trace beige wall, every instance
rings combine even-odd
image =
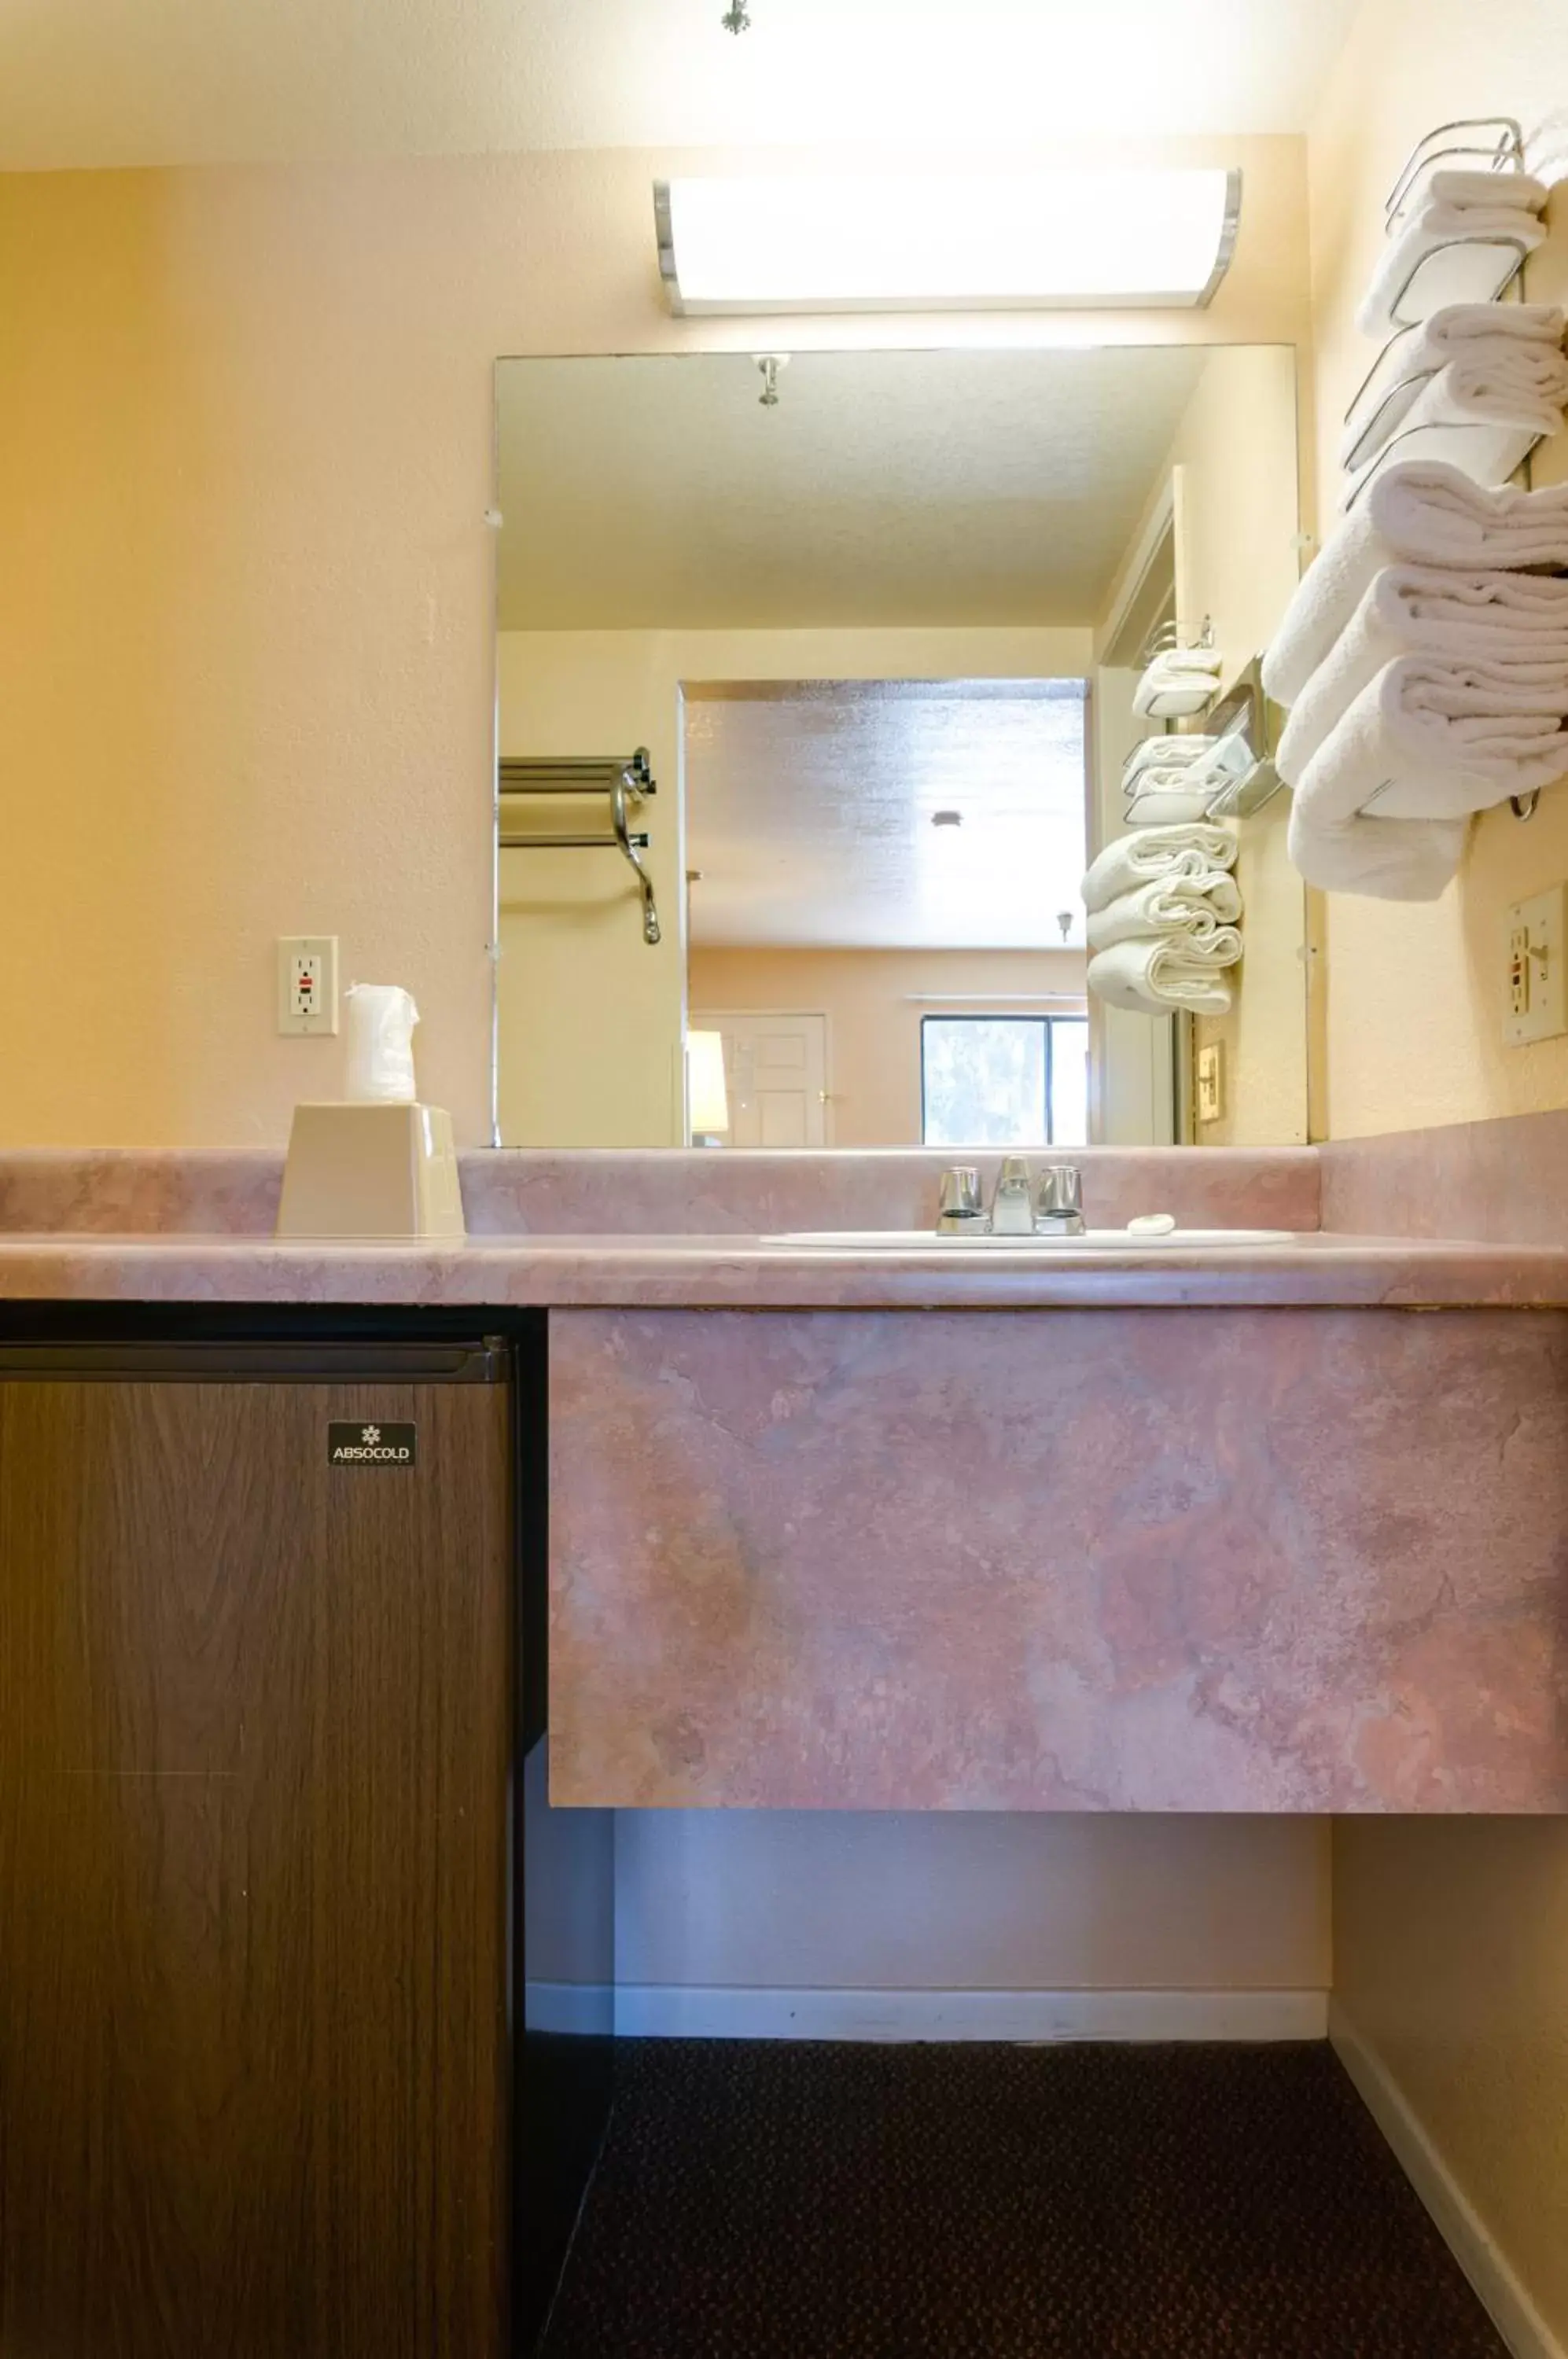
[[[1177,614],[1193,630],[1207,617],[1225,661],[1221,685],[1227,687],[1266,647],[1300,577],[1303,438],[1298,429],[1300,357],[1288,346],[1230,348],[1209,357],[1182,416],[1095,636],[1103,655],[1131,584],[1160,501],[1173,498]],[[1238,827],[1237,879],[1244,896],[1246,958],[1230,1016],[1195,1021],[1196,1045],[1221,1044],[1225,1068],[1224,1118],[1199,1130],[1196,1143],[1208,1146],[1304,1144],[1308,1136],[1305,895],[1286,852],[1287,805],[1280,799]]]
[[[817,1011],[828,1017],[829,1145],[839,1147],[920,1145],[921,1138],[920,1027],[922,1016],[945,1013],[1021,1014],[1074,1013],[1083,1006],[1084,957],[1082,951],[776,951],[692,947],[689,962],[689,996],[692,1011]],[[1048,1008],[1039,1004],[1044,994],[1063,995]],[[978,995],[977,1004],[951,1006],[965,995]]]
[[[1296,355],[1278,348],[1241,348],[1211,355],[1178,429],[1170,460],[1179,486],[1176,512],[1177,605],[1182,620],[1212,618],[1227,687],[1266,647],[1293,592],[1301,571]],[[1195,1048],[1218,1044],[1224,1061],[1224,1111],[1221,1120],[1198,1130],[1200,1145],[1305,1144],[1307,1136],[1307,1050],[1304,889],[1286,850],[1288,810],[1282,799],[1238,826],[1237,880],[1244,897],[1246,956],[1230,1016],[1195,1021]]]
[[[1326,1826],[1315,1821],[1181,1817],[662,1811],[617,1814],[617,1973],[630,1984],[865,1989],[1324,1989],[1330,1974]]]
[[[9,1142],[197,1144],[283,1139],[292,1102],[337,1086],[335,1044],[281,1040],[274,1029],[273,939],[299,929],[338,932],[346,976],[408,981],[422,1006],[421,1082],[469,1141],[488,1135],[492,548],[483,515],[493,495],[491,365],[499,353],[746,348],[756,339],[748,322],[676,322],[661,306],[648,228],[654,175],[732,159],[626,151],[345,167],[5,177],[0,180],[0,690],[7,824],[0,893],[0,1136]],[[973,342],[1295,336],[1305,312],[1304,169],[1299,139],[1176,143],[1172,160],[1240,158],[1249,189],[1236,266],[1210,312],[964,322]],[[798,322],[794,343],[909,342],[909,321]]]
[[[1479,821],[1464,872],[1437,905],[1411,907],[1336,896],[1328,902],[1328,1119],[1332,1136],[1351,1136],[1568,1104],[1568,1038],[1508,1050],[1502,1046],[1504,910],[1509,902],[1568,875],[1568,791],[1554,789],[1528,825],[1503,810]],[[1375,351],[1354,329],[1352,314],[1379,246],[1382,198],[1411,147],[1433,125],[1478,111],[1513,113],[1529,127],[1568,95],[1568,32],[1557,0],[1505,0],[1479,8],[1469,0],[1367,0],[1315,120],[1310,145],[1321,514],[1330,517],[1339,499],[1338,424]],[[1529,264],[1526,288],[1534,300],[1568,297],[1568,188],[1554,196],[1552,240]],[[1538,455],[1535,481],[1563,480],[1568,470],[1567,433]]]
[[[1333,1836],[1335,2030],[1367,2051],[1415,2117],[1455,2185],[1557,2338],[1568,2346],[1568,1828],[1562,1820],[1460,1819],[1338,1821]]]
[[[498,643],[500,741],[506,754],[600,754],[648,746],[660,790],[643,811],[664,937],[656,949],[643,943],[636,890],[622,861],[606,853],[509,853],[502,858],[498,1029],[501,1138],[509,1145],[580,1146],[678,1144],[684,1136],[679,1078],[685,975],[681,698],[683,681],[1083,677],[1090,660],[1088,630],[1023,627],[1013,629],[718,630],[503,633]]]

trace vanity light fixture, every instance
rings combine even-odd
[[[1060,172],[959,179],[717,177],[658,181],[654,192],[659,264],[671,310],[688,315],[1082,308],[1199,307],[1208,303],[1228,268],[1240,217],[1241,172],[1218,168]]]

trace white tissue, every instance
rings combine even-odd
[[[409,992],[399,986],[354,984],[345,994],[347,1063],[346,1097],[350,1103],[413,1102],[417,1096],[412,1035],[420,1017]]]

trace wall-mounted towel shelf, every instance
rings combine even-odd
[[[1206,726],[1215,742],[1203,766],[1204,783],[1214,782],[1206,810],[1209,819],[1245,819],[1259,812],[1285,788],[1271,757],[1275,738],[1268,702],[1262,688],[1260,658],[1254,658],[1208,716]]]
[[[1385,223],[1391,227],[1430,172],[1461,158],[1469,164],[1501,171],[1525,169],[1525,146],[1521,125],[1513,118],[1495,117],[1462,118],[1435,126],[1415,145],[1392,186],[1384,206]],[[1491,135],[1466,138],[1465,134]]]
[[[1442,461],[1454,464],[1473,480],[1488,484],[1502,484],[1529,464],[1530,459],[1545,437],[1540,429],[1506,426],[1484,419],[1419,422],[1393,433],[1349,484],[1343,506],[1348,515],[1368,484],[1391,462],[1402,445],[1417,442],[1418,448],[1403,450],[1403,458]],[[1494,451],[1481,473],[1470,461],[1472,439],[1479,433],[1494,437]],[[1447,438],[1458,438],[1450,448]]]
[[[644,941],[651,947],[660,942],[661,933],[653,884],[641,856],[650,843],[648,832],[631,831],[630,809],[658,792],[647,748],[638,748],[630,757],[501,757],[497,771],[498,842],[502,850],[527,851],[616,849],[634,871],[642,905]],[[510,799],[604,794],[609,804],[610,832],[602,833],[530,832],[506,825],[506,805]]]

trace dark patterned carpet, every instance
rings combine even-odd
[[[1507,2359],[1506,2353],[1327,2046],[1051,2048],[626,2042],[617,2108],[544,2344],[545,2359]]]

